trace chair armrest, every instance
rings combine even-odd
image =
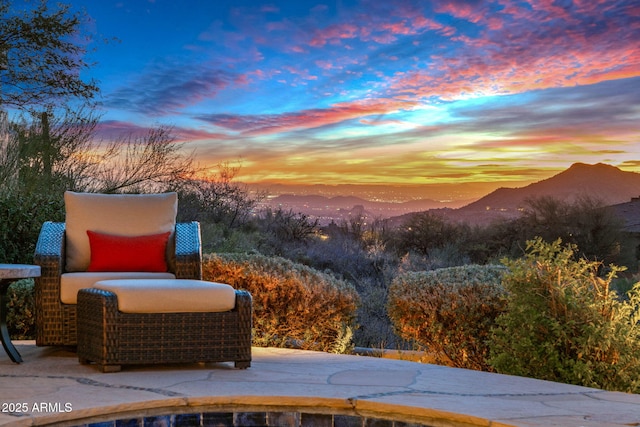
[[[237,313],[237,323],[236,328],[239,349],[243,352],[246,361],[251,361],[251,349],[253,332],[252,327],[253,314],[252,297],[248,291],[242,290],[236,290],[236,305],[234,309]]]
[[[65,250],[65,223],[57,223],[46,221],[42,227],[38,239],[34,255],[34,264],[41,266],[41,277],[53,277],[60,276],[64,270]]]
[[[43,224],[38,239],[34,255],[34,264],[41,266],[41,275],[35,278],[36,338],[36,345],[64,345],[66,338],[64,334],[65,317],[63,311],[63,306],[60,299],[60,277],[65,267],[65,223],[55,223],[48,221]]]
[[[77,350],[81,360],[101,361],[116,357],[112,353],[118,351],[119,347],[118,342],[118,320],[119,316],[117,295],[109,291],[92,288],[85,288],[78,291],[77,318],[83,320],[77,324]]]
[[[202,250],[200,226],[198,222],[194,221],[186,223],[177,223],[175,235],[176,278],[183,279],[191,279],[202,280]]]
[[[236,298],[236,303],[235,310],[247,312],[249,316],[249,319],[251,319],[252,313],[252,297],[250,293],[245,290],[235,290]]]
[[[94,288],[85,288],[78,291],[78,307],[85,309],[89,307],[97,309],[99,313],[102,313],[102,316],[94,316],[92,312],[91,315],[82,316],[87,319],[94,319],[104,317],[103,321],[109,325],[114,325],[118,314],[118,302],[116,294],[110,291]],[[89,304],[80,304],[81,301],[89,301]],[[102,331],[102,326],[100,326],[99,331]]]

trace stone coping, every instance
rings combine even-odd
[[[235,370],[232,363],[125,367],[120,373],[103,374],[93,365],[80,365],[74,352],[66,348],[38,347],[31,341],[15,341],[16,346],[23,356],[24,364],[13,364],[6,355],[0,354],[0,426],[82,425],[88,422],[167,414],[213,413],[330,414],[360,417],[363,426],[376,425],[365,420],[397,420],[391,425],[430,426],[544,427],[557,426],[595,427],[640,425],[640,395],[613,392],[531,379],[399,360],[274,348],[254,348],[252,366],[246,370]],[[9,412],[9,404],[24,405],[24,410]]]

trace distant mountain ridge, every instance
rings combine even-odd
[[[566,170],[554,176],[520,188],[499,188],[486,196],[459,209],[460,211],[497,210],[514,210],[523,207],[527,199],[544,196],[548,196],[563,200],[571,201],[583,195],[587,195],[602,202],[606,205],[611,205],[628,201],[633,197],[640,196],[640,174],[633,172],[625,172],[616,167],[601,163],[592,165],[581,163],[575,163]]]
[[[518,188],[500,188],[477,200],[463,207],[444,212],[449,219],[474,224],[486,224],[497,219],[518,217],[527,200],[545,196],[571,202],[582,196],[587,196],[606,205],[612,205],[628,202],[633,198],[640,196],[640,173],[622,171],[616,167],[601,163],[592,165],[581,163],[575,163],[566,170],[546,179]]]
[[[335,196],[283,194],[265,201],[267,205],[301,212],[320,219],[322,223],[347,219],[354,215],[364,215],[369,218],[387,218],[392,225],[402,224],[414,213],[426,211],[440,212],[451,220],[467,222],[471,224],[486,224],[501,218],[514,218],[520,215],[527,200],[546,196],[570,202],[582,196],[587,196],[606,205],[614,205],[627,202],[640,196],[640,173],[626,172],[614,166],[602,163],[593,164],[575,163],[566,170],[546,179],[518,188],[500,188],[470,203],[464,201],[444,202],[431,199],[412,200],[404,202],[392,202],[369,200],[355,196]]]

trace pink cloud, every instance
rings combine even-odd
[[[214,115],[198,117],[201,119],[221,127],[248,135],[268,134],[303,129],[307,129],[336,124],[349,120],[364,118],[373,115],[385,114],[394,111],[410,108],[416,104],[397,100],[380,98],[351,102],[339,103],[325,109],[310,109],[292,113],[264,115],[248,115],[244,116],[232,115]]]
[[[439,4],[435,7],[435,11],[438,13],[448,14],[457,18],[463,19],[471,22],[476,23],[484,19],[486,15],[486,11],[483,6],[482,2],[453,1]]]
[[[326,70],[330,70],[336,68],[337,68],[332,61],[324,60],[317,60],[316,62],[315,60],[315,65],[322,69]]]
[[[399,90],[406,95],[413,94],[414,99],[434,97],[449,99],[478,95],[522,93],[531,90],[592,84],[608,80],[640,76],[640,49],[636,48],[635,34],[640,30],[640,21],[628,19],[629,26],[605,27],[602,16],[602,8],[596,8],[586,3],[578,3],[579,13],[559,7],[551,0],[536,2],[535,8],[515,7],[512,2],[503,1],[504,8],[482,21],[476,21],[477,8],[471,4],[456,2],[440,6],[438,11],[478,22],[482,30],[479,36],[460,35],[454,39],[461,45],[445,55],[432,55],[430,68],[398,74],[390,86],[390,90]],[[623,17],[629,16],[627,7],[623,9],[610,10],[609,13]],[[554,21],[547,26],[538,23]],[[594,14],[592,19],[582,14]]]
[[[364,42],[371,41],[380,44],[390,44],[396,42],[400,36],[406,36],[417,35],[425,31],[435,31],[445,36],[451,36],[456,32],[455,28],[450,26],[439,23],[432,19],[426,17],[421,13],[411,9],[405,10],[399,8],[393,10],[392,14],[362,14],[348,18],[345,22],[317,29],[313,33],[312,38],[304,43],[315,48],[319,48],[329,45],[342,45],[347,40],[357,39]]]
[[[347,23],[341,24],[332,25],[320,30],[316,31],[313,38],[309,42],[310,45],[316,47],[320,47],[330,43],[339,41],[343,39],[351,39],[356,37],[358,33],[358,27],[355,25]]]
[[[384,31],[386,31],[392,34],[399,35],[408,35],[416,33],[415,29],[406,25],[406,22],[395,22],[391,23],[384,23],[379,27]]]
[[[438,22],[420,15],[412,17],[412,24],[414,28],[419,29],[426,29],[438,32],[445,36],[450,37],[457,32],[454,27],[442,24]]]
[[[296,76],[304,80],[317,80],[317,76],[310,73],[308,69],[301,69],[291,66],[284,66],[283,69],[284,70],[291,74]]]
[[[569,22],[577,23],[578,21],[570,14],[568,10],[556,4],[554,0],[537,0],[536,2],[532,2],[531,6],[535,11],[539,11],[543,12],[544,20],[549,21],[553,19],[560,19]],[[538,13],[536,16],[541,17]]]

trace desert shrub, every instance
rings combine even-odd
[[[389,292],[388,310],[392,321],[399,335],[406,340],[412,340],[424,349],[428,351],[442,363],[460,367],[481,370],[489,370],[486,360],[489,354],[487,343],[488,336],[496,318],[504,309],[506,304],[504,292],[500,283],[505,267],[494,265],[469,265],[421,272],[408,272],[398,275],[391,285]]]
[[[363,278],[371,278],[378,275],[379,271],[376,266],[377,261],[364,246],[362,242],[349,235],[344,234],[339,230],[332,230],[327,240],[323,240],[317,239],[309,244],[300,260],[306,264],[319,270],[330,270],[338,276],[351,282],[358,287],[358,291],[362,291],[359,283],[363,282]]]
[[[451,245],[460,240],[463,229],[457,224],[450,222],[443,214],[430,211],[425,211],[411,214],[397,234],[395,243],[398,253],[416,252],[425,255],[430,255],[434,249],[441,248]]]
[[[352,333],[355,326],[355,315],[358,303],[357,293],[351,285],[330,275],[279,257],[270,257],[254,254],[216,254],[206,256],[203,262],[203,274],[205,280],[227,283],[238,289],[244,289],[252,293],[254,309],[254,345],[284,347],[293,345],[306,349],[343,353],[351,350]]]
[[[319,270],[328,271],[352,284],[358,293],[360,302],[357,313],[359,327],[354,332],[354,342],[357,347],[400,348],[404,345],[395,333],[387,314],[386,305],[389,284],[397,272],[397,258],[385,249],[384,242],[372,230],[366,230],[360,233],[360,237],[355,237],[352,226],[330,226],[324,239],[316,238],[299,251],[300,256],[294,260]],[[288,253],[287,258],[293,254]]]
[[[228,227],[222,223],[212,223],[200,222],[203,246],[203,253],[210,253],[214,252],[218,253],[249,252],[255,251],[261,245],[261,241],[265,239],[260,234],[260,233],[245,226],[240,226],[232,228]]]
[[[491,364],[498,372],[605,389],[640,393],[640,284],[636,284],[627,294],[627,299],[620,298],[609,286],[620,269],[612,265],[603,277],[604,265],[577,257],[575,245],[563,246],[560,240],[547,244],[539,237],[527,243],[527,254],[522,258],[505,262],[511,271],[503,279],[503,285],[509,294],[508,308],[497,320],[491,339]]]
[[[387,312],[388,286],[371,286],[363,288],[359,293],[360,299],[360,305],[358,309],[358,320],[359,326],[354,335],[354,341],[356,346],[361,347],[381,349],[383,348],[404,349],[408,346],[404,341],[397,336]]]
[[[588,195],[578,195],[574,201],[568,201],[550,196],[543,196],[526,200],[522,216],[520,220],[529,240],[535,236],[541,237],[548,242],[552,242],[557,239],[561,239],[565,242],[575,244],[575,252],[588,259],[609,260],[618,260],[624,240],[622,230],[624,222],[617,216],[611,208],[606,207],[604,202]]]
[[[7,325],[10,335],[14,339],[34,339],[35,335],[35,320],[34,297],[34,284],[33,279],[23,279],[15,282],[9,287],[7,295],[8,297],[7,310]]]

